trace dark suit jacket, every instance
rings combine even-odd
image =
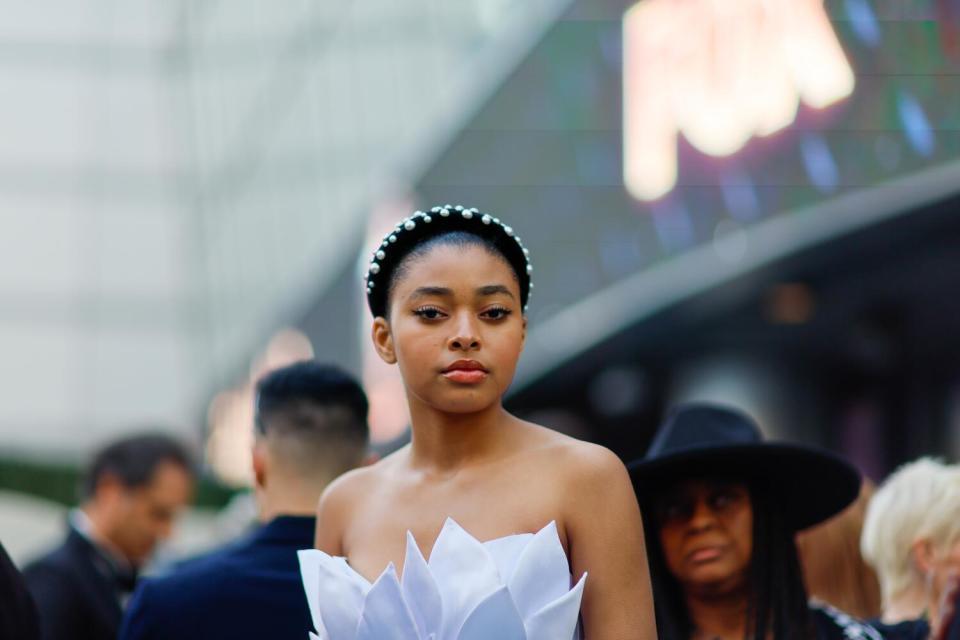
[[[40,638],[36,609],[32,599],[27,591],[21,575],[13,564],[2,545],[0,545],[0,638],[6,639],[29,640],[36,640]]]
[[[49,554],[26,566],[23,571],[23,576],[37,606],[40,618],[41,635],[44,640],[115,640],[122,616],[120,600],[131,585],[129,576],[121,576],[107,555],[71,527],[64,543]]]
[[[224,550],[189,563],[168,576],[141,581],[131,601],[120,634],[121,640],[175,639],[179,640],[204,639],[306,640],[312,623],[300,576],[297,549],[313,548],[315,519],[311,517],[280,516],[261,528],[247,539]]]

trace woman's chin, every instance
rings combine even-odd
[[[420,403],[442,413],[457,414],[469,414],[482,412],[499,403],[500,395],[492,385],[466,386],[459,387],[444,385],[440,388],[434,387],[410,394]]]
[[[486,411],[491,407],[492,403],[488,401],[471,401],[451,402],[446,402],[436,405],[437,409],[445,413],[461,415],[466,415],[480,413]]]
[[[723,595],[738,590],[743,581],[742,576],[726,571],[714,570],[710,568],[704,568],[689,576],[687,583],[692,591],[708,596],[712,596]]]
[[[498,398],[489,393],[480,393],[475,390],[465,390],[460,393],[445,393],[440,397],[435,397],[428,403],[440,412],[453,414],[470,414],[483,412],[496,403]]]

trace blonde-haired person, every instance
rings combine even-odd
[[[939,620],[941,597],[950,579],[960,572],[960,467],[945,464],[929,458],[923,458],[899,467],[877,490],[868,506],[861,539],[861,548],[864,558],[874,567],[880,582],[885,636],[889,638],[924,638],[929,635],[930,623]]]

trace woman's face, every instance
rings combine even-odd
[[[411,402],[421,402],[444,412],[467,413],[479,411],[499,402],[513,378],[517,361],[524,343],[526,322],[521,309],[519,284],[507,261],[481,246],[439,245],[410,260],[405,271],[394,283],[389,302],[390,320],[379,318],[374,321],[373,336],[378,352],[385,361],[398,363]]]
[[[720,595],[744,588],[747,583],[752,551],[753,513],[749,490],[745,484],[726,481],[705,479],[684,481],[662,495],[655,504],[655,516],[659,529],[660,541],[667,567],[686,592],[707,595]]]

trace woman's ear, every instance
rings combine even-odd
[[[522,317],[522,327],[521,346],[522,349],[525,344],[526,336],[527,335],[528,319],[526,314],[524,313]]]
[[[375,350],[381,359],[388,364],[395,364],[397,360],[394,348],[390,326],[386,319],[382,317],[378,317],[374,319],[372,330],[372,338]]]
[[[920,539],[913,542],[910,548],[910,556],[914,566],[920,574],[926,576],[934,569],[935,553],[931,541],[927,539]]]

